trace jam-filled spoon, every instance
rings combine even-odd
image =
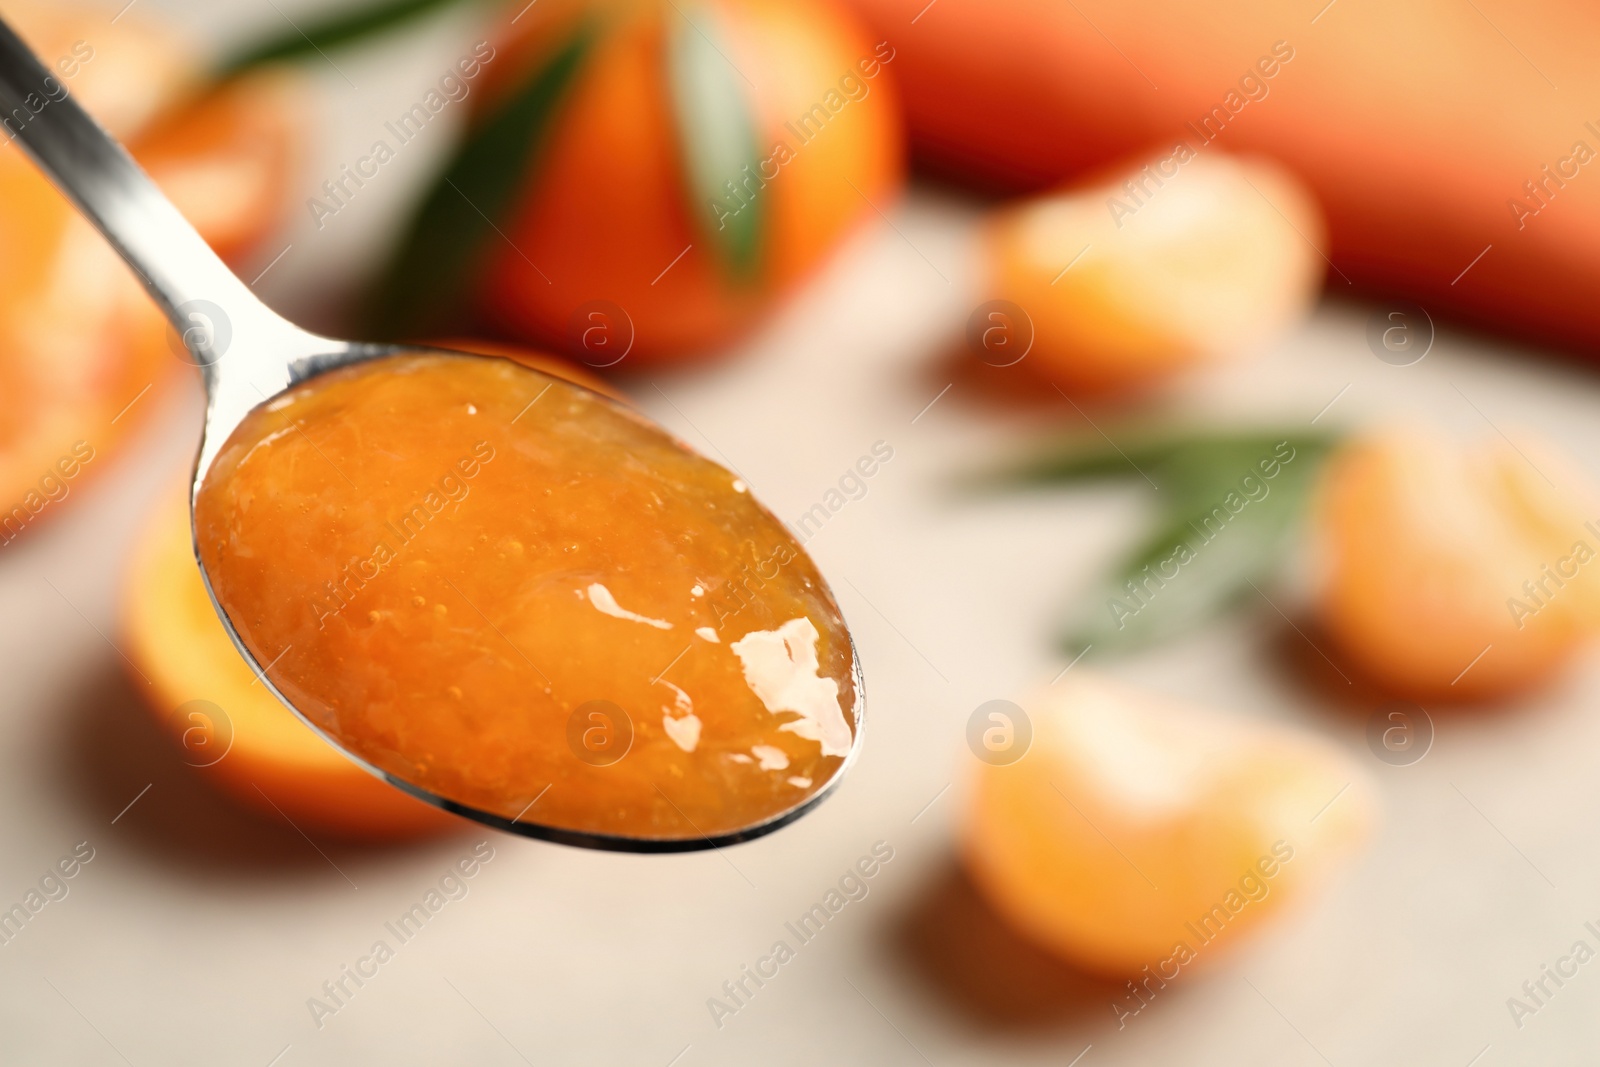
[[[508,360],[430,348],[336,341],[302,330],[267,307],[228,269],[129,156],[0,21],[0,115],[8,131],[139,275],[201,369],[208,406],[191,492],[197,560],[225,627],[260,679],[301,719],[362,766],[415,797],[504,830],[590,847],[646,852],[711,848],[761,835],[799,818],[836,786],[860,748],[864,702],[856,653],[834,597],[794,535],[754,499],[743,479],[692,451],[627,406],[573,382]]]

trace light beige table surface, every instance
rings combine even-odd
[[[792,828],[728,852],[646,858],[585,852],[482,832],[408,848],[357,849],[243,816],[192,778],[153,731],[112,644],[117,584],[132,528],[194,447],[196,397],[173,398],[133,452],[46,532],[0,551],[0,906],[9,906],[80,841],[95,851],[70,888],[0,952],[0,1064],[87,1064],[705,1064],[1410,1065],[1593,1064],[1600,1056],[1600,963],[1586,967],[1519,1031],[1505,1002],[1599,920],[1600,672],[1590,663],[1558,688],[1503,713],[1439,718],[1435,748],[1415,767],[1388,768],[1365,750],[1362,709],[1307,681],[1297,636],[1270,610],[1248,611],[1196,638],[1108,668],[1161,691],[1314,728],[1343,742],[1375,775],[1386,817],[1359,864],[1241,953],[1178,982],[1120,1032],[1107,1005],[1114,995],[1021,945],[978,905],[954,866],[953,839],[973,761],[962,741],[968,714],[986,699],[1024,696],[1066,666],[1048,639],[1060,613],[1136,532],[1146,503],[1135,491],[963,500],[948,492],[950,475],[1053,424],[1082,424],[1069,407],[1024,414],[984,399],[941,360],[972,306],[971,204],[924,190],[890,213],[733,360],[700,371],[632,377],[625,384],[653,416],[709,454],[734,464],[781,516],[798,518],[880,439],[894,457],[808,544],[833,582],[858,639],[869,691],[864,757],[834,798]],[[1335,302],[1262,358],[1186,385],[1162,401],[1176,410],[1306,423],[1338,395],[1323,423],[1426,419],[1476,435],[1523,423],[1553,434],[1600,474],[1600,385],[1591,374],[1506,344],[1444,331],[1423,363],[1400,369],[1375,360],[1362,339],[1369,307]],[[449,21],[406,48],[407,61],[340,60],[351,86],[323,71],[327,126],[305,193],[475,37]],[[263,289],[289,309],[345,279],[432,162],[420,154],[319,233],[302,213]],[[880,840],[894,849],[864,899],[851,903],[719,1029],[706,1005]],[[333,1016],[316,1023],[306,1003],[484,839],[494,859]],[[209,40],[281,19],[267,0],[213,4],[167,4]]]

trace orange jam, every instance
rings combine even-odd
[[[502,359],[408,353],[330,372],[257,407],[231,435],[205,480],[194,508],[198,550],[218,601],[266,675],[289,702],[355,756],[405,782],[479,811],[576,833],[668,840],[714,837],[779,816],[814,795],[840,770],[858,727],[860,700],[852,647],[837,605],[808,555],[737,477],[687,449],[644,418],[590,391]]]

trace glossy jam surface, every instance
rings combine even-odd
[[[255,410],[228,439],[195,504],[199,552],[219,602],[275,686],[311,720],[368,763],[450,800],[498,815],[576,832],[659,839],[721,835],[778,816],[820,790],[841,768],[858,726],[859,700],[852,649],[838,608],[808,555],[734,475],[683,448],[660,429],[596,394],[505,360],[419,354],[393,357],[323,375]]]

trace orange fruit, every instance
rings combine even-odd
[[[1550,443],[1520,432],[1513,442],[1495,435],[1469,448],[1427,431],[1394,430],[1371,433],[1341,446],[1328,463],[1319,495],[1314,526],[1327,561],[1316,599],[1321,623],[1364,672],[1391,691],[1420,701],[1483,699],[1514,693],[1548,680],[1588,642],[1600,626],[1600,537],[1593,524],[1600,515],[1600,492],[1572,459]]]
[[[0,153],[0,394],[8,398],[0,413],[0,542],[9,543],[34,523],[57,512],[73,492],[107,464],[106,453],[138,419],[139,410],[121,419],[117,414],[176,363],[143,340],[160,340],[158,315],[130,273],[87,223],[83,222],[15,144]],[[132,15],[108,25],[103,15],[41,4],[8,4],[5,15],[69,92],[118,136],[131,135],[184,86],[193,67],[172,36]]]
[[[997,366],[1018,365],[1074,390],[1114,390],[1146,385],[1183,370],[1249,353],[1287,330],[1307,312],[1320,285],[1325,263],[1313,243],[1321,239],[1321,227],[1315,207],[1300,185],[1281,169],[1264,161],[1190,152],[1158,157],[1136,169],[1001,208],[986,230],[990,297],[1022,309],[1023,325],[1008,322],[1010,350],[991,348]],[[1031,329],[1032,350],[1019,353]]]
[[[786,0],[572,0],[532,6],[491,42],[473,98],[474,122],[462,159],[474,163],[438,186],[391,278],[388,307],[406,317],[439,294],[422,278],[440,261],[421,236],[432,225],[441,246],[475,231],[473,263],[463,266],[464,293],[454,298],[510,337],[566,351],[600,367],[625,349],[629,365],[685,359],[729,342],[748,329],[852,231],[892,204],[902,183],[902,142],[886,44],[875,44],[833,6]],[[601,354],[589,351],[581,338],[594,321],[625,339]],[[549,92],[544,122],[518,124],[516,117],[540,99],[541,86]],[[455,221],[441,226],[433,215],[441,210]]]
[[[1018,760],[979,767],[962,834],[962,855],[976,885],[1003,918],[1044,947],[1082,968],[1118,977],[1149,971],[1168,980],[1197,960],[1207,961],[1243,933],[1321,882],[1363,837],[1373,815],[1371,792],[1362,771],[1342,752],[1307,734],[1181,704],[1076,670],[1025,705],[1032,741]]]

